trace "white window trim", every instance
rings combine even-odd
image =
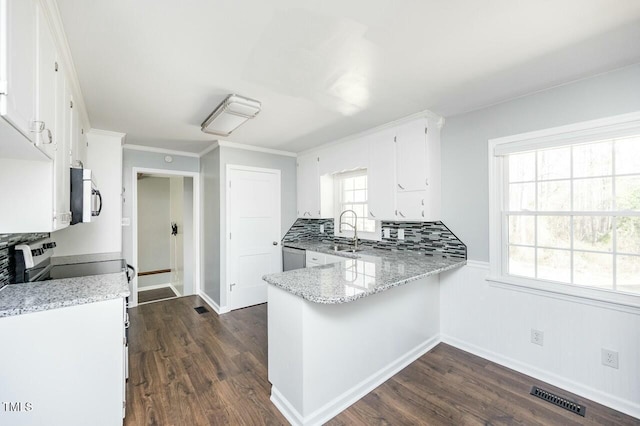
[[[334,177],[334,236],[345,238],[354,238],[354,231],[345,229],[343,232],[339,232],[340,227],[339,218],[341,211],[342,204],[341,200],[342,194],[340,184],[340,179]],[[367,219],[374,220],[375,224],[375,232],[365,232],[358,229],[358,238],[367,240],[378,241],[382,241],[381,228],[381,221],[367,217]],[[338,174],[343,177],[366,175],[368,179],[367,169],[359,169],[349,172],[345,172]],[[367,182],[367,193],[368,191],[368,180]]]
[[[505,250],[503,237],[508,231],[502,219],[502,213],[505,209],[504,204],[505,154],[522,151],[546,148],[580,142],[580,143],[640,134],[640,111],[596,120],[586,121],[558,127],[488,140],[489,192],[489,274],[486,280],[498,286],[563,299],[569,298],[583,302],[601,304],[623,309],[630,308],[635,312],[640,308],[640,296],[622,293],[610,290],[507,275],[506,270],[508,250]]]

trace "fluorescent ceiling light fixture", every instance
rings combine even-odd
[[[215,109],[202,124],[201,130],[206,133],[222,136],[228,136],[236,129],[246,121],[255,117],[261,111],[261,102],[237,95],[231,94],[219,105]]]

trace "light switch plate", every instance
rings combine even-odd
[[[400,240],[404,240],[405,236],[405,234],[404,229],[398,229],[398,234],[397,238]]]

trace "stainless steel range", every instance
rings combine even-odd
[[[56,244],[50,238],[46,238],[26,244],[15,246],[15,283],[23,283],[68,278],[115,273],[126,271],[129,283],[136,271],[122,259],[64,264],[52,264],[51,260]]]

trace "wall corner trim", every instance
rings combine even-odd
[[[205,302],[208,305],[219,315],[224,314],[230,312],[229,308],[225,306],[220,306],[210,297],[202,291],[198,292],[198,296],[202,298]]]

